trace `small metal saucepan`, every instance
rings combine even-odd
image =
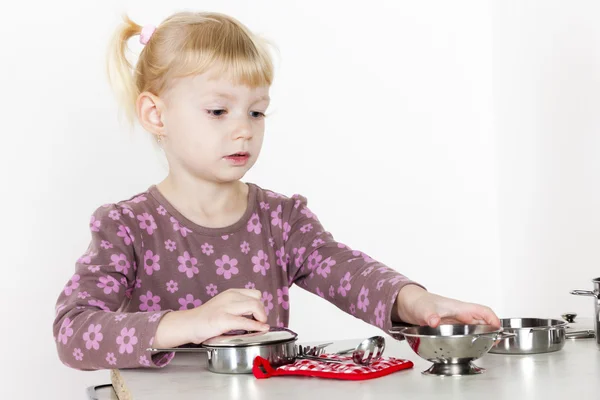
[[[490,349],[489,353],[502,354],[533,354],[554,352],[562,349],[565,344],[565,339],[570,335],[566,333],[567,322],[556,319],[526,318],[509,318],[500,320],[504,332],[515,333],[514,337],[503,339]]]
[[[571,294],[576,295],[594,297],[594,316],[593,318],[596,343],[599,350],[600,350],[600,277],[591,280],[594,286],[594,291],[579,290],[575,290],[571,291]]]
[[[274,368],[294,362],[297,355],[297,349],[296,344],[297,334],[286,328],[272,328],[266,332],[235,333],[223,335],[209,339],[197,347],[157,348],[148,349],[154,352],[206,352],[208,357],[208,369],[214,373],[235,374],[247,374],[252,373],[253,361],[258,356],[267,359]]]

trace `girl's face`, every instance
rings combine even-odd
[[[165,96],[165,108],[162,113],[165,137],[163,145],[172,173],[181,173],[206,180],[222,183],[241,179],[255,163],[262,147],[265,125],[264,118],[269,102],[269,86],[252,88],[245,86],[236,85],[223,77],[215,77],[208,71],[203,74],[182,78],[175,80]]]

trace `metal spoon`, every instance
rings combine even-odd
[[[335,353],[337,355],[342,355],[352,353],[352,360],[357,364],[364,365],[368,365],[375,361],[379,360],[381,358],[385,348],[385,339],[381,336],[374,336],[362,341],[356,348],[343,350]]]

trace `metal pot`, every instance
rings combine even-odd
[[[597,347],[600,349],[600,277],[592,280],[594,287],[594,291],[578,290],[571,291],[571,294],[583,296],[589,296],[595,298],[594,326],[595,335]]]
[[[297,334],[286,328],[272,328],[268,332],[239,333],[227,334],[212,338],[204,342],[198,347],[180,347],[174,348],[148,349],[155,352],[206,352],[208,356],[208,369],[213,372],[227,374],[248,374],[252,373],[253,362],[256,356],[264,357],[275,368],[285,364],[293,363],[296,359],[297,353],[297,348],[295,343],[297,339]]]
[[[565,330],[568,323],[557,319],[525,318],[511,318],[507,319],[501,319],[501,325],[504,332],[515,333],[514,337],[507,338],[499,341],[488,353],[503,354],[533,354],[554,352],[561,350],[564,346],[567,335]]]

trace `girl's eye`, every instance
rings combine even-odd
[[[218,110],[207,110],[210,115],[214,117],[219,117],[225,114],[226,110],[220,109],[216,109]]]
[[[253,117],[258,119],[259,118],[264,118],[265,116],[265,114],[261,112],[259,112],[253,111],[255,112],[251,112],[251,114]]]

